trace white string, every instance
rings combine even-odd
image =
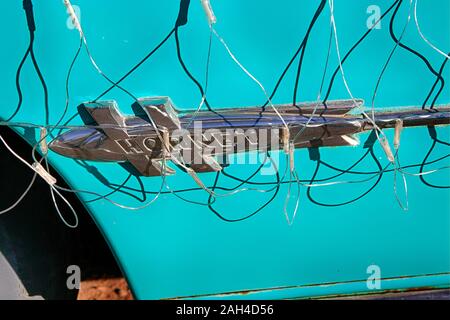
[[[409,207],[408,190],[407,181],[405,176],[401,171],[402,180],[405,193],[405,199],[406,203],[404,206],[400,198],[397,189],[397,172],[399,169],[397,163],[398,154],[400,145],[399,141],[394,141],[395,155],[392,153],[389,142],[385,137],[381,138],[381,141],[376,130],[377,137],[380,141],[383,148],[388,158],[391,162],[394,167],[393,182],[393,189],[395,197],[399,205],[404,211],[408,211]],[[399,45],[405,34],[411,20],[412,12],[412,0],[410,0],[409,11],[406,22],[403,28],[400,36],[397,40],[386,61],[378,78],[374,91],[372,98],[371,107],[371,111],[373,119],[375,119],[375,101],[377,96],[378,90],[384,75]],[[394,140],[400,139],[400,132],[397,132],[397,124],[396,127],[396,131]]]
[[[232,59],[246,75],[254,81],[260,88],[264,94],[270,106],[276,114],[279,117],[283,124],[286,129],[289,130],[289,128],[287,124],[282,116],[272,102],[266,90],[260,81],[247,70],[240,62],[232,52],[228,46],[225,41],[217,32],[214,27],[211,27],[214,34],[225,48],[229,55]]]
[[[415,23],[420,36],[430,47],[443,56],[447,59],[450,59],[450,56],[445,53],[428,40],[422,32],[419,23],[417,13],[417,8],[418,0],[415,1],[414,9],[414,13]]]
[[[197,109],[196,109],[187,125],[186,124],[185,128],[189,128],[193,121],[194,121],[198,114],[201,110],[205,103],[208,90],[209,78],[209,72],[211,56],[212,44],[212,37],[213,33],[212,32],[212,28],[210,28],[209,39],[208,50],[207,55],[207,59],[205,71],[205,80],[204,93],[202,97],[199,105]]]
[[[54,184],[49,183],[49,181],[43,176],[41,172],[16,153],[7,143],[0,134],[0,140],[11,154],[33,171],[42,178],[46,182],[48,183],[52,190],[56,192],[59,197],[67,204],[73,215],[75,219],[75,223],[72,225],[68,223],[61,213],[53,193],[52,194],[52,199],[56,210],[61,219],[66,226],[70,228],[76,228],[78,225],[78,217],[76,212],[72,206],[68,201],[61,193],[57,191]],[[22,200],[24,195],[19,199]],[[31,184],[27,189],[31,188]],[[34,177],[33,180],[34,183]]]
[[[225,48],[229,55],[242,71],[259,86],[266,98],[269,104],[272,109],[281,120],[285,129],[286,134],[288,135],[286,139],[287,141],[284,146],[286,152],[290,158],[286,157],[286,162],[289,163],[290,171],[290,175],[289,184],[285,200],[284,211],[285,216],[289,225],[293,225],[292,224],[296,216],[299,205],[300,197],[300,185],[301,184],[297,183],[298,191],[298,195],[292,220],[289,218],[289,214],[287,212],[287,206],[290,198],[292,178],[293,175],[298,183],[298,176],[293,162],[294,150],[290,150],[295,146],[290,143],[290,131],[288,126],[284,119],[272,102],[272,101],[265,88],[259,80],[248,71],[236,57],[231,50],[225,41],[217,32],[211,24],[211,28],[214,34]]]
[[[205,185],[197,174],[197,173],[188,167],[184,161],[183,157],[177,157],[170,151],[171,147],[169,143],[165,140],[161,134],[161,130],[150,115],[148,115],[151,124],[155,130],[157,136],[166,152],[174,163],[184,169],[193,179],[198,185],[212,196],[218,196],[215,192],[205,187]],[[99,74],[103,76],[106,80],[132,97],[136,102],[139,106],[143,107],[140,101],[132,94],[128,91],[122,87],[118,85],[108,77],[103,72],[95,61],[89,49],[86,38],[80,26],[79,30],[80,36],[83,39],[87,53],[92,64]],[[164,186],[165,180],[163,180],[161,184],[160,190],[162,190]],[[166,174],[163,171],[162,176]],[[202,105],[201,102],[199,109]],[[160,196],[158,194],[156,198]]]
[[[237,64],[262,90],[269,102],[271,107],[281,120],[287,129],[289,128],[281,115],[273,104],[264,87],[259,80],[258,80],[243,66],[233,54],[225,42],[212,27],[211,29],[215,35],[224,46],[231,57]],[[339,46],[337,34],[337,30],[334,17],[334,0],[329,0],[331,16],[331,26],[334,33],[336,44],[336,49],[339,61],[339,66],[345,86],[356,107],[357,104],[351,92],[345,77],[339,50]],[[55,184],[49,184],[51,187],[53,201],[58,212],[64,222],[69,226],[67,222],[63,218],[60,212],[53,192],[60,196],[69,206],[74,214],[78,224],[78,220],[75,212],[72,207],[56,188],[70,192],[84,192],[99,195],[94,192],[79,190],[71,190],[60,187]],[[89,51],[86,38],[81,28],[81,26],[78,21],[78,29],[80,33],[80,36],[84,43],[91,62],[96,70],[105,77],[105,76],[95,61]],[[38,172],[22,159],[35,173],[31,183],[25,192],[12,207],[15,207],[24,197],[31,187]],[[139,207],[131,207],[123,206],[107,198],[100,195],[104,199],[111,202],[111,203],[130,210],[138,210],[149,205],[149,204]],[[325,186],[330,185],[346,183],[357,183],[354,181],[344,181],[342,182],[336,182],[324,184],[310,184],[312,185],[302,184],[311,187]],[[374,120],[367,116],[367,115],[363,110],[363,113],[372,123],[377,130],[377,137],[378,135],[378,130],[383,136],[384,134],[376,124]],[[163,181],[161,185],[160,191],[156,197],[150,202],[152,203],[160,196],[162,188],[165,184],[165,169],[162,173],[163,177]],[[416,8],[417,6],[417,2],[416,0],[415,9],[415,18],[418,29],[422,37],[426,39],[421,32],[418,24]],[[440,170],[446,169],[448,167],[445,167],[416,175],[422,175],[434,173]],[[206,92],[196,112],[199,112],[206,99]],[[314,109],[313,114],[309,119],[304,128],[308,127],[311,120],[317,109],[318,103]],[[291,169],[291,176],[293,173],[298,185],[300,185],[297,173]],[[251,188],[244,188],[238,190],[252,190],[262,192],[267,192],[267,190],[262,190]],[[12,151],[0,135],[1,140],[9,150],[17,157],[18,155]],[[155,129],[159,136],[159,129],[151,118],[152,125]],[[215,197],[218,196],[215,192],[205,188],[206,191]],[[169,150],[171,146],[166,146],[163,141],[165,139],[161,139],[166,149]],[[294,220],[298,205],[298,200],[297,202],[296,209],[292,221]],[[163,159],[163,168],[165,168],[165,159]],[[126,90],[116,85],[117,87],[126,92]],[[238,192],[232,192],[228,195],[236,194]],[[323,125],[322,123],[318,125],[313,125],[316,127]],[[53,126],[53,128],[60,127],[64,127],[62,126]],[[47,160],[44,154],[44,158],[47,164]],[[179,165],[183,167],[183,164],[179,163]],[[34,126],[37,127],[42,128],[42,126]],[[106,126],[97,126],[100,128]],[[209,57],[208,61],[207,65],[209,65]],[[383,169],[378,175],[384,171]],[[42,173],[38,175],[42,177]],[[394,181],[394,189],[396,187]],[[11,123],[6,124],[11,126]],[[288,148],[291,148],[290,143]],[[407,189],[406,184],[404,189]],[[287,215],[288,222],[290,221]],[[168,185],[167,188],[171,190]],[[109,80],[113,84],[115,83]],[[46,126],[47,128],[52,126]],[[66,128],[69,126],[63,126]],[[444,54],[447,58],[449,57]],[[125,127],[119,126],[121,128]],[[197,176],[195,172],[193,173]],[[36,148],[36,144],[34,148]],[[404,175],[403,177],[405,181]]]
[[[386,171],[390,163],[384,168],[372,176],[368,178],[359,180],[345,181],[337,181],[325,183],[320,183],[308,184],[300,182],[301,185],[305,187],[322,187],[338,185],[347,184],[354,184],[369,181],[378,176],[382,173]],[[70,192],[81,193],[85,193],[97,196],[115,205],[126,209],[131,208],[131,210],[139,210],[139,207],[129,207],[121,205],[106,197],[97,193],[92,191],[80,190],[72,190],[63,188],[55,184],[55,187],[64,191]],[[400,169],[404,174],[412,176],[422,176],[431,174],[436,173],[440,171],[445,170],[450,168],[450,166],[445,166],[440,168],[432,170],[418,174],[411,173],[404,171],[401,167]],[[246,190],[256,191],[260,189],[247,188]],[[267,192],[273,190],[274,189],[264,190]],[[19,126],[25,126],[22,122]],[[285,176],[287,169],[286,165],[285,174],[282,176]],[[10,126],[14,126],[14,124],[9,124]],[[34,168],[31,170],[35,171]]]
[[[425,171],[427,172],[415,173],[410,173],[403,170],[401,169],[399,170],[406,175],[412,176],[416,177],[425,176],[436,173],[443,170],[447,170],[450,169],[450,166],[444,166],[433,170]]]
[[[355,107],[359,107],[351,91],[346,78],[342,62],[339,46],[339,40],[337,32],[337,28],[336,26],[334,12],[334,0],[328,0],[330,11],[330,22],[333,29],[335,41],[336,51],[338,59],[340,72],[341,74],[344,85],[349,95],[355,106]],[[370,116],[361,108],[362,113],[370,122],[375,129],[384,137],[386,137],[384,133]],[[381,142],[380,139],[377,140]],[[378,134],[377,137],[378,139]]]

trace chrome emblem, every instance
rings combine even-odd
[[[227,155],[257,150],[261,151],[286,149],[288,143],[297,148],[344,146],[354,146],[359,143],[356,134],[374,129],[372,121],[360,114],[350,113],[363,104],[362,100],[344,100],[327,102],[326,106],[315,103],[307,103],[296,106],[288,105],[275,105],[285,122],[270,108],[263,109],[258,107],[218,109],[215,111],[185,111],[177,110],[168,97],[142,98],[133,105],[134,116],[122,116],[115,101],[106,101],[82,104],[78,109],[85,126],[67,131],[51,142],[50,147],[54,152],[71,158],[95,161],[130,163],[136,173],[145,176],[160,176],[164,167],[164,174],[174,174],[174,170],[167,166],[162,165],[163,159],[168,161],[176,157],[196,172],[209,172],[220,171],[225,163]],[[397,122],[401,120],[404,127],[450,125],[450,106],[443,106],[432,110],[410,109],[400,109],[375,113],[374,121],[379,128],[394,128]],[[169,152],[162,144],[161,133],[166,146],[170,146]],[[157,125],[159,136],[151,122]],[[289,129],[287,133],[285,123]]]

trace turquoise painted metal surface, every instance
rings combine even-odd
[[[393,192],[393,172],[385,173],[377,184],[378,177],[364,183],[349,184],[309,189],[302,187],[299,212],[293,227],[287,224],[283,212],[287,186],[283,185],[275,199],[262,211],[250,219],[239,223],[225,223],[206,207],[187,203],[167,192],[144,211],[123,210],[86,193],[80,196],[107,239],[137,298],[210,297],[224,293],[249,291],[245,298],[289,298],[365,292],[368,265],[380,266],[382,278],[403,280],[382,281],[380,290],[403,289],[420,286],[449,287],[450,259],[449,189],[432,187],[450,185],[449,172],[444,170],[426,177],[427,185],[418,177],[407,177],[409,193],[409,211],[405,212],[398,205]],[[288,0],[279,3],[257,0],[212,1],[218,20],[216,27],[240,60],[270,91],[301,42],[319,2]],[[117,0],[80,0],[72,2],[80,8],[82,24],[93,55],[101,68],[111,79],[118,79],[163,39],[173,27],[179,11],[179,1]],[[79,43],[78,33],[68,27],[68,18],[62,1],[34,1],[36,28],[34,51],[48,89],[50,123],[54,123],[63,112],[67,70]],[[168,95],[180,109],[196,108],[201,98],[199,91],[183,70],[177,56],[174,36],[121,85],[139,97]],[[421,107],[436,78],[418,57],[398,47],[383,78],[376,101],[376,108],[411,106]],[[21,1],[0,2],[3,48],[0,52],[1,118],[6,120],[16,108],[18,99],[15,83],[16,71],[29,42],[27,25]],[[259,88],[235,65],[216,38],[212,46],[208,99],[213,108],[261,105],[266,101]],[[353,95],[370,103],[378,75],[395,43],[389,36],[389,15],[356,49],[344,66]],[[329,11],[326,6],[312,31],[305,54],[297,101],[314,101],[317,97],[327,52],[330,31]],[[209,29],[199,1],[191,1],[188,24],[179,29],[181,55],[190,72],[203,84],[209,35]],[[91,190],[107,195],[127,178],[128,173],[117,164],[91,163],[112,186],[107,185],[73,160],[50,154],[51,163],[74,189]],[[367,30],[368,8],[373,1],[335,1],[335,12],[341,50],[344,54]],[[71,96],[69,117],[75,114],[77,105],[93,99],[110,86],[96,73],[84,51],[73,69],[70,87]],[[433,142],[426,128],[406,129],[402,135],[400,156],[403,165],[416,165],[448,155],[448,146],[438,142],[427,157]],[[450,5],[446,0],[420,1],[419,10],[422,31],[440,47],[450,51],[449,23]],[[24,104],[13,121],[39,123],[45,122],[44,92],[32,64],[28,61],[23,68],[20,79]],[[347,169],[367,152],[362,146],[320,149],[321,163],[316,180],[338,174],[332,167]],[[243,217],[268,201],[269,195],[249,191],[217,200],[213,207],[229,218]],[[422,41],[412,21],[402,41],[428,58],[433,67],[438,70],[445,59]],[[153,193],[143,196],[138,179],[130,178],[126,189],[133,197],[121,192],[112,193],[111,199],[129,206],[139,206],[153,198]],[[307,150],[296,151],[296,165],[301,179],[310,180],[319,164],[311,159]],[[376,143],[373,152],[351,170],[369,172],[379,171],[376,159],[383,166],[387,164],[384,153]],[[297,63],[286,76],[273,100],[277,103],[291,103]],[[173,190],[197,188],[191,178],[179,171],[167,180]],[[105,97],[117,100],[123,113],[131,113],[132,100],[116,88]],[[407,19],[409,3],[404,0],[393,26],[398,36]],[[229,167],[226,171],[242,178],[248,177],[259,165],[241,165]],[[339,73],[329,98],[344,99],[349,97]],[[142,178],[145,190],[155,192],[159,190],[162,178]],[[202,191],[186,191],[179,194],[191,200],[207,201],[209,195]],[[436,103],[450,104],[450,90],[447,84]],[[437,128],[438,139],[449,143],[449,128]],[[368,175],[344,174],[336,180],[360,180]],[[219,186],[232,188],[239,183],[223,176]],[[446,159],[424,167],[426,171],[449,165]],[[336,50],[332,48],[330,58],[330,72],[337,67]],[[212,185],[216,174],[202,174],[206,184]],[[274,182],[274,176],[257,176],[255,181]],[[394,1],[377,2],[383,13]],[[442,77],[448,82],[450,75],[448,66]],[[82,124],[76,116],[71,124]],[[418,166],[407,169],[418,172]]]

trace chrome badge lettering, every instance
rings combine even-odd
[[[296,106],[288,105],[275,106],[284,119],[284,124],[276,113],[269,108],[263,109],[259,107],[219,109],[212,111],[193,112],[177,110],[168,97],[142,98],[133,105],[134,116],[123,116],[114,101],[104,101],[79,105],[79,113],[86,126],[66,131],[51,142],[50,147],[53,151],[68,157],[85,160],[117,162],[131,164],[138,173],[144,176],[160,176],[164,167],[166,175],[176,173],[170,167],[161,165],[163,160],[169,161],[176,158],[196,172],[211,172],[220,171],[228,155],[251,151],[287,150],[286,145],[291,144],[296,148],[354,146],[359,144],[356,134],[374,129],[373,122],[360,114],[349,114],[352,110],[363,105],[362,101],[345,100],[331,101],[324,105],[313,103],[307,103]],[[416,108],[377,112],[373,120],[379,128],[395,128],[397,121],[402,121],[404,127],[450,125],[450,107],[437,107],[433,110],[423,110]]]

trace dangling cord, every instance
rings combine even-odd
[[[41,165],[39,168],[46,171],[48,174],[50,171],[50,167],[48,161],[48,146],[46,142],[47,137],[50,136],[55,128],[59,126],[66,114],[69,106],[70,100],[69,88],[70,78],[73,68],[79,56],[83,43],[80,38],[80,43],[70,65],[66,78],[65,87],[66,98],[65,105],[63,112],[57,122],[48,132],[46,128],[41,128],[40,133],[40,138],[38,142],[33,146],[32,153],[32,157],[35,164],[41,163],[36,160],[36,154],[37,146],[41,146],[40,147],[45,165],[46,170]],[[69,207],[76,217],[76,214],[72,207],[64,197],[56,190],[54,185],[49,184],[51,196],[56,209],[58,214],[65,225],[71,228],[75,228],[78,224],[77,218],[74,226],[69,225],[63,217],[61,213],[58,205],[56,201],[55,192],[58,194]]]
[[[67,11],[72,20],[73,26],[77,29],[82,40],[87,53],[89,59],[91,63],[96,70],[102,77],[113,85],[113,86],[118,88],[129,95],[133,96],[132,94],[118,84],[117,84],[112,80],[103,72],[94,59],[90,51],[88,43],[80,22],[70,1],[71,0],[64,0],[64,3],[67,9]]]
[[[303,133],[309,125],[313,118],[316,116],[317,110],[319,106],[320,105],[322,92],[325,81],[326,76],[328,67],[331,50],[332,39],[333,37],[333,32],[331,26],[330,27],[330,33],[328,42],[328,46],[326,59],[323,73],[319,90],[316,101],[316,104],[310,116],[303,127],[302,127],[292,140],[294,144],[297,140]]]
[[[393,184],[393,188],[396,199],[402,209],[406,211],[408,210],[408,191],[406,178],[404,174],[400,171],[402,177],[406,199],[406,203],[404,206],[401,202],[397,190],[397,173],[399,170],[397,158],[399,150],[400,144],[400,138],[401,132],[403,128],[403,120],[397,120],[395,127],[395,135],[394,140],[395,154],[393,154],[386,136],[380,137],[377,131],[375,131],[378,141],[380,141],[382,147],[387,157],[390,161],[394,167]],[[412,0],[410,0],[409,12],[407,19],[400,36],[397,40],[394,47],[391,51],[386,62],[383,67],[376,84],[372,98],[371,105],[371,110],[372,118],[375,119],[375,102],[380,85],[383,77],[392,59],[392,58],[405,34],[411,20],[412,10]]]
[[[417,57],[425,64],[428,69],[437,79],[441,84],[441,92],[445,85],[445,81],[441,74],[436,71],[433,67],[428,59],[420,53],[406,45],[401,42],[399,42],[399,46],[405,50],[411,53]],[[402,4],[403,0],[400,0],[396,7],[392,16],[391,19],[389,26],[389,32],[392,39],[396,42],[397,42],[397,38],[395,34],[394,25],[395,19],[399,9]],[[431,110],[434,105],[435,100],[434,102],[433,100]],[[422,109],[426,108],[423,104]],[[447,59],[444,61],[448,61]],[[428,96],[427,99],[428,101]]]
[[[23,7],[25,11],[27,20],[27,24],[29,32],[29,44],[27,49],[18,67],[16,74],[16,88],[18,96],[18,103],[16,109],[10,117],[6,119],[6,122],[10,122],[17,114],[20,110],[23,102],[23,96],[20,83],[20,78],[23,67],[26,61],[29,56],[34,44],[34,35],[36,28],[33,11],[33,5],[31,0],[23,0]]]
[[[355,106],[355,107],[359,107],[351,91],[347,82],[341,58],[339,46],[339,42],[337,33],[337,29],[334,16],[334,0],[329,0],[330,16],[331,24],[333,29],[335,41],[336,51],[338,59],[340,71],[344,85]],[[372,119],[362,108],[361,110],[362,114],[367,118],[377,132],[377,139],[385,152],[388,158],[391,162],[393,161],[392,152],[387,142],[387,138],[383,131],[379,127],[376,123],[374,119]],[[379,133],[382,137],[380,139]]]
[[[249,72],[241,63],[232,52],[231,50],[223,38],[217,32],[214,27],[217,21],[217,19],[213,11],[209,0],[201,0],[202,5],[208,20],[209,25],[210,29],[224,47],[231,58],[242,71],[259,86],[274,112],[275,112],[280,119],[286,129],[289,129],[284,119],[273,104],[265,88],[258,79]]]
[[[368,36],[379,24],[386,16],[389,12],[393,10],[399,2],[401,0],[395,0],[393,3],[375,22],[359,39],[346,53],[343,57],[342,59],[342,63],[343,65],[354,51]],[[327,102],[331,93],[337,75],[340,71],[340,66],[338,66],[334,71],[331,77],[324,99],[323,103]]]
[[[339,39],[337,33],[337,29],[335,21],[334,12],[334,0],[328,0],[330,11],[330,22],[333,30],[335,41],[336,51],[338,59],[340,72],[341,74],[344,85],[350,97],[353,102],[355,107],[359,107],[359,106],[350,89],[347,81],[343,67],[340,51],[339,46]],[[376,130],[384,136],[384,134],[382,131],[374,121],[373,119],[372,119],[366,114],[364,110],[361,110],[363,115],[369,120]]]
[[[232,58],[245,73],[260,86],[266,97],[270,100],[265,89],[259,81],[243,67],[241,63],[236,59],[222,38],[218,35],[213,26],[217,21],[210,5],[209,0],[202,0],[202,4],[207,16],[209,24],[211,30],[225,47]],[[224,195],[218,195],[212,190],[206,187],[206,186],[195,171],[188,167],[186,165],[181,157],[178,158],[172,155],[172,159],[176,164],[180,166],[189,174],[199,187],[208,192],[211,196],[215,197],[219,197],[228,196],[235,193],[250,189],[245,189],[237,190],[236,192],[228,193]],[[286,128],[288,129],[287,125],[283,118],[276,109],[271,102],[271,105],[275,112],[280,118]],[[153,120],[151,118],[150,120],[155,127]],[[266,192],[259,190],[255,190],[253,191]],[[206,101],[206,97],[204,100]],[[202,95],[205,96],[205,94]]]
[[[23,163],[43,179],[61,199],[65,202],[71,211],[76,222],[73,225],[69,224],[62,214],[52,192],[52,199],[56,210],[61,219],[66,226],[70,228],[76,228],[78,225],[78,217],[76,212],[72,206],[62,194],[56,190],[55,186],[56,184],[56,179],[49,174],[42,166],[39,162],[35,162],[32,166],[25,160],[16,153],[6,142],[0,134],[0,140],[5,146],[10,153],[20,161]]]
[[[326,0],[321,0],[321,2],[319,8],[319,15],[315,15],[312,22],[309,26],[306,32],[303,44],[302,52],[301,52],[298,64],[296,76],[295,81],[293,97],[293,106],[297,107],[297,99],[300,77],[302,68],[308,42],[312,29],[324,8],[326,4]]]
[[[41,163],[37,161],[34,153],[36,148],[33,148],[32,156],[35,161],[32,167],[22,158],[10,148],[1,135],[0,138],[7,149],[17,158],[31,168],[35,168],[32,180],[22,195],[11,207],[1,212],[2,213],[12,210],[14,208],[20,203],[31,188],[35,180],[37,173],[49,184],[52,197],[55,207],[64,224],[71,228],[76,228],[78,221],[76,213],[72,207],[65,198],[61,196],[68,205],[75,217],[75,225],[70,225],[63,217],[56,202],[53,192],[54,192],[54,185],[56,181],[49,173],[47,161],[46,158],[45,160],[47,167],[47,171],[42,167]],[[49,121],[48,112],[48,94],[47,87],[39,68],[35,57],[33,48],[34,40],[34,33],[36,29],[34,18],[32,3],[30,0],[24,0],[23,3],[24,10],[26,11],[27,21],[30,34],[30,42],[29,47],[19,67],[16,79],[16,83],[18,86],[20,71],[27,56],[30,55],[32,62],[41,81],[44,89],[45,100],[46,120],[47,126]],[[45,142],[47,132],[45,128],[41,128],[40,134],[41,132],[40,140],[37,144],[41,145],[41,149],[45,158],[47,154],[48,148]],[[19,97],[19,104],[15,113],[6,121],[9,122],[15,115],[19,111],[22,97],[19,85],[18,87]]]
[[[229,219],[225,217],[220,213],[212,207],[212,203],[211,200],[212,196],[209,197],[209,201],[210,203],[209,208],[217,217],[226,222],[233,223],[237,222],[241,222],[249,219],[254,216],[260,212],[265,208],[274,200],[278,193],[281,185],[281,179],[280,181],[279,171],[275,162],[272,158],[269,152],[267,152],[268,159],[269,159],[274,170],[276,177],[274,192],[271,198],[263,205],[256,210],[244,217],[236,219]],[[214,183],[213,190],[215,189],[220,175],[217,174]]]
[[[286,161],[290,171],[290,179],[287,193],[286,198],[284,210],[285,215],[289,224],[292,225],[296,215],[299,203],[300,183],[297,184],[298,191],[298,195],[292,221],[287,213],[287,205],[289,201],[290,197],[292,178],[293,175],[298,183],[298,175],[295,168],[294,163],[294,144],[290,142],[290,131],[288,126],[284,119],[277,109],[273,104],[270,97],[261,82],[248,71],[241,63],[232,52],[223,38],[219,35],[215,29],[212,24],[210,26],[214,34],[225,48],[231,58],[244,73],[258,85],[261,89],[266,98],[269,103],[269,105],[276,114],[280,119],[284,127],[282,131],[282,135],[284,150],[287,156]]]
[[[399,153],[400,143],[401,132],[403,129],[403,120],[398,119],[395,126],[394,141],[395,156],[396,162],[394,166],[394,173],[393,171],[394,179],[394,185],[393,183],[395,197],[400,207],[405,211],[409,210],[408,187],[406,177],[401,168],[401,166],[398,153]],[[405,195],[405,206],[401,201],[397,191],[397,170],[401,173],[404,189]]]
[[[87,53],[92,64],[99,74],[114,86],[118,88],[127,94],[131,97],[142,107],[143,107],[139,100],[130,92],[120,86],[109,78],[99,67],[93,57],[89,49],[88,43],[83,31],[79,20],[71,4],[70,0],[64,0],[64,3],[71,18],[74,26],[78,31],[83,42]],[[149,115],[149,119],[162,145],[165,150],[170,156],[172,161],[180,166],[184,169],[193,177],[195,177],[194,180],[198,183],[199,178],[194,171],[186,166],[185,163],[180,162],[170,151],[170,146],[161,134],[160,129],[151,117]],[[165,182],[163,180],[160,190],[162,190]]]
[[[80,52],[83,43],[84,43],[88,54],[92,63],[99,73],[112,83],[100,69],[91,55],[79,21],[69,0],[63,0],[68,12],[72,19],[73,24],[80,34],[80,45],[70,66],[66,80],[66,103],[64,111],[57,124],[58,125],[52,126],[51,132],[47,133],[46,128],[41,128],[41,135],[40,139],[33,147],[32,155],[35,162],[33,166],[37,167],[36,171],[41,177],[45,177],[48,179],[53,178],[53,179],[47,181],[51,187],[50,189],[52,197],[54,201],[55,207],[62,219],[62,215],[56,202],[54,191],[68,204],[72,211],[76,215],[73,209],[68,202],[57,189],[59,189],[63,191],[72,192],[72,190],[65,188],[56,185],[56,181],[49,173],[49,166],[47,156],[48,147],[46,141],[47,136],[56,128],[63,119],[67,111],[70,100],[69,91],[69,84],[71,72]],[[88,192],[76,190],[77,194],[79,192],[94,194],[120,207],[132,210],[136,210],[144,208],[155,201],[159,196],[164,186],[165,176],[165,160],[163,163],[163,180],[161,186],[160,191],[154,199],[145,205],[137,208],[134,208],[121,205],[101,195],[94,192]],[[38,145],[39,145],[44,157],[41,161],[37,161],[35,153]],[[43,160],[45,163],[46,169],[40,164]],[[69,226],[69,224],[63,219],[64,223]],[[76,223],[74,227],[78,224],[78,220],[76,218]],[[122,88],[127,93],[131,94]]]
[[[46,127],[40,129],[40,138],[38,142],[33,146],[32,153],[33,161],[37,162],[36,156],[37,146],[40,146],[41,151],[46,158],[47,154],[48,148],[46,140],[50,136],[52,136],[52,132],[60,125],[66,114],[68,110],[70,102],[70,78],[75,64],[79,56],[82,46],[82,42],[80,39],[80,43],[74,56],[69,67],[66,78],[65,85],[65,105],[62,114],[55,125],[51,127],[48,131]]]
[[[286,129],[289,130],[289,128],[287,124],[282,116],[272,102],[266,90],[259,80],[250,73],[240,62],[235,56],[230,49],[223,38],[219,35],[213,26],[212,25],[212,30],[214,34],[218,39],[220,42],[224,47],[229,55],[232,59],[243,72],[258,85],[269,102],[270,106],[279,118]]]
[[[56,210],[64,224],[70,228],[76,228],[78,224],[78,218],[76,212],[67,200],[55,188],[56,180],[45,180],[49,185],[51,196]],[[46,128],[40,128],[40,140],[33,146],[32,153],[32,157],[34,161],[33,167],[34,167],[39,171],[34,171],[42,177],[51,177],[50,173],[50,169],[47,158],[48,148],[46,141],[47,137],[55,129],[51,129],[48,133]],[[69,94],[69,84],[71,72],[81,50],[82,43],[80,40],[80,44],[72,61],[66,78],[66,101],[63,113],[54,127],[57,127],[63,119],[68,109],[70,99]],[[56,201],[55,191],[68,206],[72,212],[75,218],[75,225],[70,225],[64,218]],[[39,145],[44,158],[38,162],[35,155],[38,144]],[[37,68],[33,50],[31,45],[30,55],[36,68]],[[44,91],[47,92],[45,84],[38,68],[37,70],[44,85]],[[46,169],[40,163],[44,161]],[[48,104],[48,100],[46,97],[46,107]],[[4,144],[6,145],[5,141],[2,139]],[[47,116],[47,123],[48,121],[48,114]],[[17,154],[13,153],[16,156],[17,158]],[[46,110],[48,110],[47,106]]]
[[[294,150],[295,150],[293,144],[290,148],[290,154],[286,156],[286,161],[289,162],[289,177],[290,181],[288,184],[288,188],[283,210],[287,222],[289,226],[292,226],[295,220],[299,206],[300,198],[300,190],[301,192],[300,185],[301,185],[296,171],[294,168],[294,159],[292,154]],[[293,176],[296,182],[297,188],[296,200],[292,218],[289,217],[288,208],[291,196],[291,189],[292,185],[291,181],[293,181]]]
[[[141,206],[135,207],[124,205],[114,201],[107,197],[96,192],[85,190],[70,189],[55,185],[55,188],[66,192],[79,194],[88,194],[93,195],[107,201],[113,205],[120,208],[129,210],[134,211],[138,211],[146,208],[158,200],[162,193],[163,188],[166,184],[166,161],[164,157],[162,160],[162,169],[161,173],[162,181],[159,190],[153,199]]]
[[[295,143],[297,140],[306,129],[309,125],[312,120],[315,116],[319,105],[328,67],[329,59],[331,51],[332,34],[332,30],[330,27],[330,34],[328,43],[328,47],[326,59],[323,73],[321,83],[317,97],[316,104],[312,112],[304,126],[302,127],[292,140],[291,147],[289,152],[290,156],[290,180],[288,186],[288,195],[285,201],[284,210],[285,216],[287,220],[289,225],[292,225],[295,219],[297,212],[299,204],[300,198],[300,188],[301,184],[299,180],[298,175],[296,169],[292,170],[293,166],[293,151],[295,147]],[[297,183],[297,188],[298,192],[297,195],[297,199],[292,220],[290,220],[287,211],[287,207],[290,196],[290,192],[292,179],[292,176],[294,176]]]
[[[231,58],[242,71],[252,80],[259,86],[270,106],[276,114],[280,119],[284,127],[282,131],[283,135],[284,149],[286,154],[288,154],[290,158],[293,158],[293,153],[288,149],[291,147],[290,140],[290,133],[289,128],[287,124],[282,116],[272,102],[271,99],[262,83],[246,69],[233,53],[225,41],[218,33],[215,29],[214,25],[217,21],[217,20],[211,7],[209,0],[202,0],[203,7],[207,16],[210,29],[224,47]],[[290,171],[292,172],[296,170],[293,166],[293,161],[289,161],[287,160],[287,164],[291,166]],[[198,184],[201,186],[203,184]]]
[[[198,107],[195,111],[185,128],[188,129],[195,120],[198,114],[201,110],[203,106],[205,103],[208,90],[209,78],[210,60],[211,56],[212,44],[212,28],[210,27],[209,39],[207,56],[207,60],[205,70],[205,78],[204,93],[202,96],[201,101]]]
[[[89,49],[87,41],[78,18],[69,0],[64,0],[64,3],[75,27],[79,31],[80,37],[83,40],[87,53],[92,64],[99,74],[103,76],[107,81],[127,94],[131,97],[142,107],[143,107],[139,100],[130,92],[118,85],[109,78],[99,67],[95,61]],[[162,145],[165,150],[170,156],[173,162],[181,167],[193,178],[196,183],[209,193],[211,192],[203,183],[196,173],[192,169],[187,167],[184,161],[179,161],[179,159],[170,152],[170,146],[161,134],[160,129],[151,117],[149,115],[149,120],[154,128],[159,140],[160,140]],[[164,181],[161,186],[161,190],[163,189]],[[178,157],[182,160],[182,157]],[[175,28],[176,33],[177,28]]]
[[[419,23],[417,13],[417,6],[418,0],[415,1],[414,9],[414,13],[415,23],[420,36],[431,48],[443,56],[447,59],[450,59],[450,56],[438,48],[432,43],[428,40],[422,32]]]
[[[175,32],[175,28],[173,28],[159,44],[153,49],[140,61],[124,75],[116,82],[107,89],[93,100],[93,102],[96,102],[103,97],[113,89],[117,87],[122,82],[127,78],[151,57],[157,51],[165,44],[174,33]]]

